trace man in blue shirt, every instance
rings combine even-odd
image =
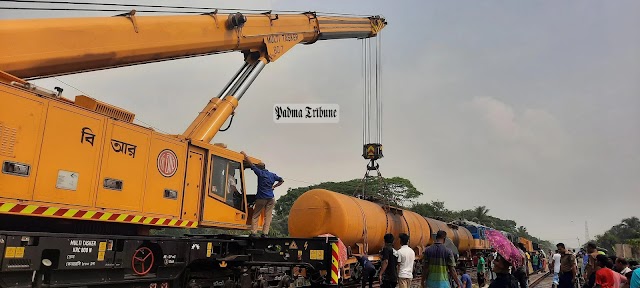
[[[463,266],[461,266],[458,268],[460,275],[462,275],[460,280],[462,284],[461,288],[472,288],[472,281],[470,276],[467,271],[467,268]],[[481,288],[485,286],[479,286]]]
[[[628,287],[633,288],[640,288],[640,268],[636,268],[633,272],[630,281],[629,279],[630,286]]]
[[[264,164],[254,165],[249,158],[244,152],[240,152],[244,155],[244,160],[249,164],[251,169],[256,175],[258,179],[257,192],[252,218],[251,227],[252,231],[250,236],[254,237],[257,232],[257,225],[262,211],[264,210],[265,214],[265,219],[262,231],[262,237],[266,237],[268,235],[272,217],[273,210],[275,203],[273,189],[281,185],[284,181],[281,177],[267,170]]]

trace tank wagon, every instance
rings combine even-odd
[[[341,276],[345,281],[354,278],[358,278],[358,265],[354,256],[367,255],[375,264],[380,258],[378,254],[384,244],[383,236],[388,232],[396,236],[394,247],[399,250],[400,245],[397,235],[404,232],[410,236],[409,246],[416,252],[417,260],[421,259],[422,253],[426,247],[433,244],[437,231],[442,230],[446,231],[449,239],[454,243],[460,254],[460,260],[467,260],[473,244],[473,238],[470,232],[464,227],[425,217],[413,212],[384,204],[376,203],[323,189],[314,189],[304,193],[294,203],[290,211],[288,224],[290,236],[298,238],[309,238],[324,234],[332,234],[339,238],[347,248],[349,257],[341,270]],[[415,264],[419,267],[419,262]]]
[[[486,231],[495,229],[470,221],[460,220],[449,223],[436,219],[422,216],[414,212],[380,203],[376,203],[323,189],[314,189],[306,192],[297,199],[291,207],[288,225],[289,233],[292,237],[303,238],[315,237],[319,235],[328,234],[334,235],[342,241],[347,248],[348,260],[342,265],[340,278],[346,282],[358,280],[359,276],[359,267],[355,256],[367,255],[373,262],[378,264],[380,259],[379,253],[384,244],[383,236],[388,232],[396,236],[403,232],[411,236],[409,245],[416,253],[416,268],[414,273],[420,273],[420,261],[424,249],[434,243],[436,233],[441,230],[446,231],[448,237],[458,250],[461,265],[471,266],[476,263],[478,253],[486,254],[491,250],[491,246],[486,236]],[[514,243],[528,240],[521,237],[516,237],[506,232],[500,231]],[[393,248],[400,248],[400,241],[396,238]]]

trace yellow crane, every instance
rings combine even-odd
[[[60,219],[68,219],[74,228],[87,223],[94,227],[113,225],[118,233],[143,233],[125,231],[132,227],[215,227],[248,230],[251,211],[245,191],[243,158],[241,154],[210,142],[237,107],[241,98],[266,64],[277,60],[297,44],[312,44],[320,40],[373,38],[387,25],[383,17],[320,16],[315,13],[279,14],[268,12],[260,14],[220,14],[216,12],[200,15],[139,16],[133,11],[114,17],[100,17],[0,20],[0,99],[0,218],[4,229],[19,227],[41,230],[63,230]],[[241,52],[244,56],[244,64],[218,94],[202,110],[182,135],[167,135],[133,123],[135,115],[131,112],[83,95],[76,96],[74,100],[63,97],[61,89],[50,90],[30,83],[32,79],[214,54],[224,52]],[[240,195],[234,194],[228,186],[229,181],[236,182]]]

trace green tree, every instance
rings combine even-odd
[[[415,204],[408,209],[425,217],[436,218],[441,218],[447,221],[451,221],[455,219],[453,211],[447,209],[442,201],[433,201],[429,203],[419,203]]]
[[[637,217],[623,218],[620,223],[611,227],[611,228],[602,234],[595,237],[595,241],[598,246],[607,249],[610,253],[614,253],[615,244],[622,244],[629,243],[629,241],[633,242],[634,239],[640,238],[640,219]]]
[[[486,208],[486,206],[478,206],[474,208],[473,213],[474,218],[476,222],[481,224],[483,225],[490,226],[488,215],[489,209]]]
[[[637,239],[631,239],[627,240],[626,244],[629,244],[631,247],[632,251],[632,255],[640,255],[640,238],[635,238]]]
[[[515,221],[507,219],[502,219],[489,215],[487,217],[490,224],[489,226],[499,230],[514,234],[516,233],[516,228],[517,224]]]
[[[519,226],[517,229],[515,234],[519,237],[522,237],[527,238],[525,237],[530,236],[527,231],[526,227],[522,226]]]

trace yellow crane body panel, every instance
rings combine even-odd
[[[0,96],[5,104],[0,107],[0,159],[2,166],[0,177],[0,214],[7,214],[130,223],[160,226],[194,227],[203,226],[246,230],[250,228],[250,218],[252,211],[245,194],[244,171],[247,167],[241,154],[220,146],[199,141],[191,141],[172,135],[166,135],[128,122],[128,119],[118,120],[120,108],[112,107],[99,113],[94,111],[95,105],[87,105],[87,97],[79,97],[81,106],[69,101],[38,96],[28,91],[0,83]],[[230,187],[231,181],[238,187],[235,193]],[[256,163],[260,163],[259,159],[251,159]]]
[[[34,163],[35,188],[26,200],[32,200],[51,203],[84,206],[93,206],[98,178],[96,172],[100,166],[102,148],[102,142],[106,119],[100,116],[67,104],[49,101],[45,117],[44,134],[37,141],[42,143],[39,161]],[[20,134],[17,140],[20,141]]]
[[[147,129],[137,127],[127,124],[109,120],[103,142],[104,150],[100,172],[100,184],[97,188],[96,207],[141,212],[143,194],[146,180],[149,143],[151,131]]]
[[[188,155],[188,159],[186,167],[187,171],[185,180],[183,201],[185,205],[183,207],[181,218],[190,221],[196,221],[199,219],[200,211],[200,205],[197,205],[201,200],[202,181],[206,156],[206,152],[203,148],[193,147],[189,147]]]
[[[150,224],[154,218],[181,220],[188,143],[174,136],[164,135],[143,127],[111,118],[65,102],[41,97],[0,83],[0,91],[4,104],[0,109],[0,159],[3,171],[0,175],[0,191],[2,205],[31,205],[30,209],[24,208],[19,214],[59,217],[69,216],[77,211],[85,215],[93,213],[98,219],[90,217],[79,218],[89,220],[116,220],[114,215],[130,215],[145,224]],[[50,212],[54,209],[69,209],[62,215],[48,215],[39,207],[46,207]],[[0,209],[0,213],[15,213],[16,209],[8,209]],[[190,217],[190,221],[197,223],[197,219]],[[188,204],[197,207],[197,202]]]
[[[0,195],[18,200],[31,200],[35,182],[35,166],[20,174],[22,176],[15,176],[19,171],[6,171],[5,167],[14,163],[37,163],[39,159],[42,135],[48,101],[37,97],[32,97],[29,93],[0,84],[0,94],[5,95],[0,106],[0,160],[4,172],[0,174]],[[22,166],[13,169],[28,169]]]
[[[183,191],[187,160],[187,147],[183,141],[154,132],[152,133],[149,157],[147,167],[147,181],[143,199],[143,211],[147,213],[170,215],[173,217],[181,217],[181,198],[186,202]],[[190,205],[197,206],[197,199]],[[195,221],[198,219],[191,219]]]

